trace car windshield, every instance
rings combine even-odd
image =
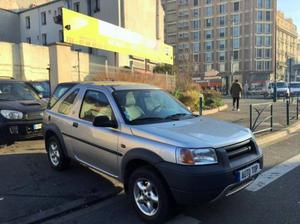
[[[43,94],[44,99],[45,98],[49,98],[50,96],[50,87],[48,82],[35,82],[31,83],[33,87],[34,87],[37,92]]]
[[[290,86],[292,88],[300,88],[300,83],[291,83]]]
[[[114,92],[114,97],[124,118],[127,123],[132,124],[145,124],[163,122],[182,119],[188,119],[193,117],[192,113],[182,104],[176,100],[167,93],[161,90],[153,89],[141,89],[137,90],[122,90]]]
[[[27,84],[20,82],[1,82],[0,85],[0,100],[5,101],[27,100],[38,100],[39,98],[35,91]]]

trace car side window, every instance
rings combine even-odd
[[[65,115],[69,114],[71,110],[75,100],[76,96],[78,95],[79,89],[77,89],[75,90],[66,97],[60,104],[58,110],[58,112]]]
[[[82,119],[88,121],[93,122],[94,118],[100,116],[107,116],[111,121],[113,118],[113,114],[112,109],[109,102],[107,98],[103,93],[97,91],[89,90],[88,90],[85,95],[82,104],[80,114],[80,119]]]
[[[67,91],[73,87],[72,85],[60,85],[59,87],[58,85],[53,94],[53,95],[50,100],[48,105],[48,109],[50,109],[54,107],[55,105],[59,100],[61,98],[67,93]]]

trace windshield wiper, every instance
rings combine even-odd
[[[164,118],[167,119],[172,119],[177,120],[180,118],[178,117],[185,116],[194,116],[192,114],[184,113],[179,113],[171,115],[170,115]]]
[[[160,120],[164,120],[164,118],[158,117],[141,117],[143,118],[138,118],[131,121],[129,122],[132,123],[141,122],[145,121]]]

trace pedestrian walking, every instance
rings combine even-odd
[[[233,99],[233,106],[232,110],[234,111],[236,109],[238,111],[240,111],[239,105],[241,96],[242,94],[243,89],[241,83],[240,84],[238,80],[234,80],[236,81],[232,84],[230,91],[231,95]]]

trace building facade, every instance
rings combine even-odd
[[[207,72],[214,70],[220,73],[227,82],[233,79],[233,74],[239,76],[244,82],[259,82],[270,79],[274,66],[272,62],[275,58],[273,52],[275,44],[274,38],[275,30],[274,25],[277,5],[276,0],[164,0],[163,3],[165,11],[165,38],[167,43],[173,45],[175,49],[175,57],[179,73],[186,73],[195,77],[204,77]]]
[[[298,57],[298,39],[297,26],[294,24],[292,19],[285,18],[284,13],[279,11],[277,12],[276,21],[277,43],[276,49],[277,51],[276,63],[277,69],[277,78],[280,80],[290,81],[290,79],[294,79],[292,77],[292,72],[291,74],[293,64],[297,63]]]
[[[41,5],[33,5],[31,4],[29,8],[18,12],[19,18],[20,41],[33,44],[42,45],[48,45],[55,42],[63,42],[63,37],[62,26],[54,23],[54,17],[61,14],[61,9],[64,7],[96,18],[141,34],[150,39],[164,41],[164,12],[161,4],[161,0],[53,0]],[[78,46],[71,46],[75,50],[100,55],[106,57],[108,65],[131,67],[150,70],[155,66],[157,62],[153,62],[142,58],[138,58],[128,55],[124,55],[107,51]]]

